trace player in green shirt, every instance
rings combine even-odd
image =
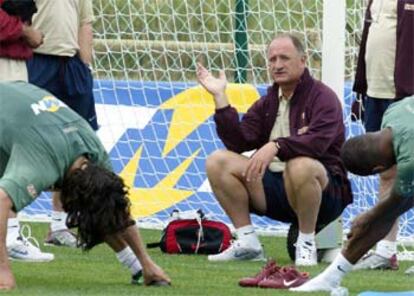
[[[347,243],[342,251],[325,271],[310,281],[299,287],[290,290],[301,292],[330,291],[340,286],[343,277],[352,270],[354,264],[370,249],[389,232],[394,223],[399,216],[414,206],[414,95],[393,104],[385,112],[382,122],[382,128],[379,132],[370,133],[352,138],[345,143],[342,149],[342,158],[347,169],[352,173],[363,176],[380,173],[395,165],[397,172],[393,187],[386,198],[377,203],[374,207],[354,219]]]
[[[134,279],[142,273],[145,284],[168,284],[170,280],[163,270],[154,263],[146,252],[134,222],[130,215],[130,205],[127,195],[127,190],[123,180],[112,171],[109,158],[102,144],[94,132],[84,120],[64,104],[45,91],[25,82],[0,82],[0,262],[0,289],[11,289],[15,287],[15,280],[10,268],[5,242],[7,230],[7,218],[10,210],[17,212],[32,202],[43,191],[54,191],[60,194],[64,210],[68,213],[67,225],[78,228],[78,245],[87,251],[101,242],[106,242],[117,254],[118,259],[125,265],[135,264],[137,273]]]

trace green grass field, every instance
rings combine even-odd
[[[158,249],[150,250],[150,254],[157,263],[162,266],[172,279],[173,283],[172,287],[153,287],[133,286],[129,284],[130,275],[128,270],[122,268],[116,259],[114,254],[107,246],[100,246],[87,253],[83,253],[79,250],[57,247],[41,247],[45,251],[49,251],[55,253],[55,261],[48,263],[29,263],[13,262],[12,267],[16,277],[18,288],[9,295],[227,295],[299,295],[285,290],[267,290],[255,288],[242,288],[237,286],[238,279],[244,276],[255,274],[264,263],[253,262],[210,263],[205,256],[197,255],[165,255]],[[414,278],[404,275],[404,271],[411,263],[402,261],[400,271],[396,272],[378,271],[363,271],[355,272],[348,276],[343,284],[348,287],[351,295],[356,295],[360,292],[368,290],[387,291],[395,291],[414,290]],[[268,256],[275,257],[280,264],[285,265],[290,263],[285,247],[285,238],[263,237],[262,241]],[[31,223],[33,235],[41,242],[47,230],[47,224]],[[160,232],[152,230],[141,230],[145,242],[157,241],[160,237]],[[305,269],[314,276],[327,265],[322,265],[317,267]],[[309,295],[326,295],[326,293],[314,293]]]

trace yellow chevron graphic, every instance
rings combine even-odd
[[[200,86],[196,86],[186,90],[171,98],[159,107],[162,109],[175,109],[171,122],[168,135],[162,156],[164,157],[189,135],[211,116],[214,114],[214,101],[212,96]],[[236,108],[238,112],[245,113],[252,103],[259,98],[259,94],[256,88],[250,84],[228,84],[226,91],[230,104]]]
[[[135,218],[145,217],[156,213],[169,207],[187,198],[192,195],[194,191],[175,189],[174,187],[180,178],[181,178],[200,151],[200,148],[195,152],[172,171],[153,188],[134,188],[134,180],[139,167],[139,161],[141,157],[143,147],[141,145],[135,154],[124,168],[120,174],[129,188],[129,197],[132,205],[131,210],[132,216]]]

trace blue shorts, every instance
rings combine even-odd
[[[390,105],[397,100],[391,99],[384,99],[369,97],[367,96],[364,102],[364,124],[366,132],[375,132],[381,130],[381,124],[383,116],[385,112]]]
[[[266,198],[267,210],[265,216],[278,221],[289,223],[297,223],[297,218],[296,214],[291,207],[288,201],[285,189],[283,175],[282,171],[277,173],[267,170],[264,175],[263,180],[263,184]],[[326,225],[337,218],[340,215],[347,204],[342,198],[345,193],[346,187],[342,182],[340,177],[332,176],[329,175],[329,182],[322,194],[322,200],[317,221],[317,225]]]
[[[74,57],[66,57],[38,54],[34,54],[33,58],[27,61],[27,65],[29,78],[29,82],[52,93],[56,97],[62,101],[87,121],[94,130],[98,129],[97,119],[93,94],[93,78],[90,70],[80,59],[76,54]]]

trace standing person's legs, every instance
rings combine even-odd
[[[72,58],[47,55],[35,54],[33,58],[27,62],[30,82],[50,92],[76,112],[88,122],[94,130],[98,130],[93,94],[92,90],[93,86],[93,79],[90,70],[77,56],[71,57]],[[66,227],[66,214],[63,210],[58,195],[54,193],[52,196],[52,218],[50,230],[45,240],[45,244],[50,245],[76,247],[76,236]]]
[[[93,93],[93,79],[91,71],[88,66],[83,63],[78,56],[71,57],[65,65],[63,82],[66,93],[62,100],[70,107],[89,123],[93,130],[97,131],[98,127],[97,118]]]
[[[28,78],[30,83],[48,91],[57,98],[61,100],[65,93],[64,93],[62,81],[63,76],[62,68],[64,61],[63,59],[57,56],[38,54],[35,53],[32,58],[27,61]]]
[[[355,265],[354,269],[385,269],[398,270],[398,263],[396,254],[397,252],[397,242],[396,242],[398,231],[398,218],[389,233],[381,240],[377,244],[375,252],[369,253],[364,257]],[[375,132],[381,129],[381,122],[384,114],[387,109],[395,100],[391,99],[374,98],[368,97],[365,104],[365,114],[364,125],[367,132]],[[391,189],[395,179],[396,171],[395,166],[389,170],[380,174],[379,190],[378,195],[379,200],[383,199]]]
[[[48,91],[60,100],[64,101],[65,103],[66,93],[64,82],[64,68],[69,58],[63,57],[39,54],[34,54],[32,59],[28,60],[27,65],[29,77],[29,82]],[[54,192],[52,195],[52,208],[50,229],[45,240],[45,245],[50,245],[76,247],[76,238],[74,234],[70,232],[66,225],[66,214],[63,210],[58,196]]]

